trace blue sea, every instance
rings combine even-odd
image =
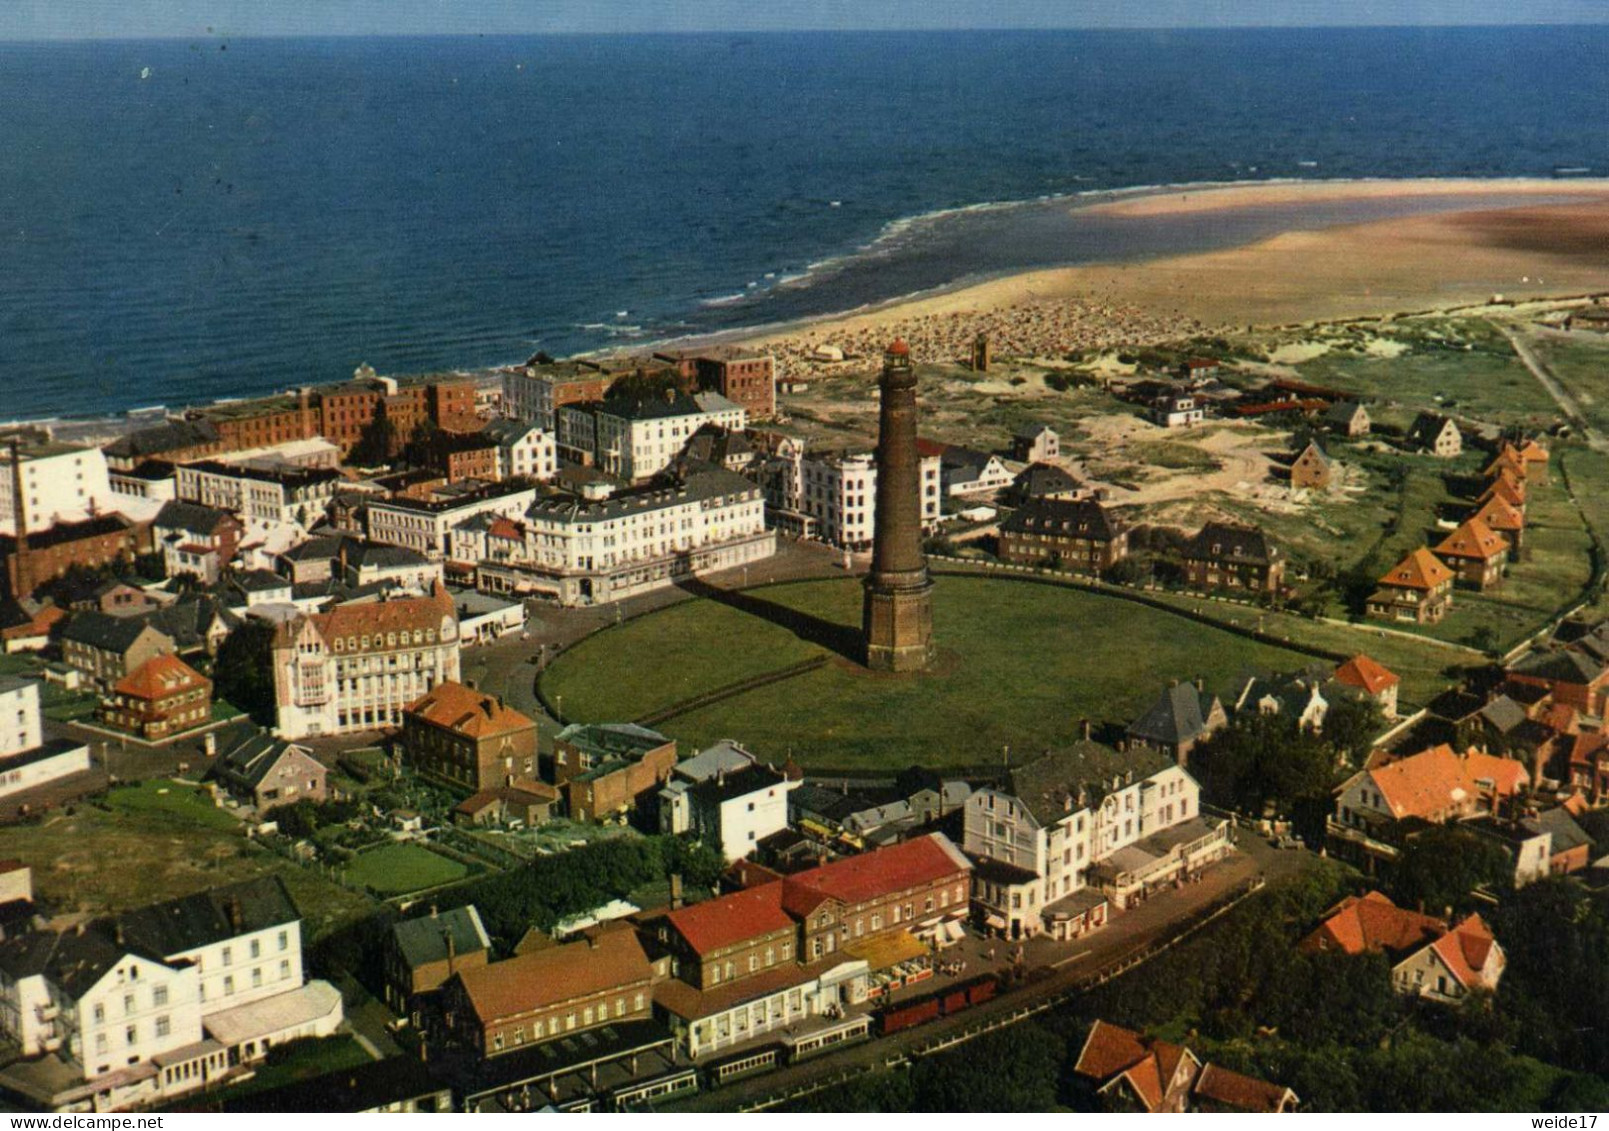
[[[168,41],[0,45],[0,419],[187,404],[345,378],[360,361],[392,374],[473,367],[798,318],[1027,267],[1198,250],[1246,241],[1282,227],[1368,218],[1382,205],[1331,205],[1134,225],[1077,214],[1078,195],[1162,183],[1293,178],[1552,175],[1560,167],[1609,173],[1609,27],[1533,29],[923,33]]]

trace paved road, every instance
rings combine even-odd
[[[1113,918],[1107,926],[1089,937],[1064,944],[1036,938],[1027,944],[1025,962],[1027,969],[1050,967],[1054,972],[961,1014],[768,1073],[692,1096],[666,1110],[685,1111],[725,1111],[740,1108],[775,1094],[847,1070],[883,1064],[915,1047],[994,1016],[1003,1015],[1063,990],[1107,966],[1166,937],[1209,905],[1260,873],[1271,885],[1317,867],[1318,857],[1306,851],[1279,851],[1242,829],[1239,853],[1206,872],[1201,882],[1167,892]],[[912,996],[923,996],[949,984],[950,979],[934,979],[912,989]],[[984,968],[971,964],[960,980],[976,976]],[[770,1033],[753,1042],[761,1045],[777,1038]],[[733,1049],[722,1049],[718,1056],[731,1055]]]
[[[1564,414],[1578,430],[1585,442],[1598,453],[1609,453],[1609,442],[1591,426],[1576,397],[1563,385],[1514,328],[1499,322],[1493,322],[1506,337],[1522,362],[1559,406]]]

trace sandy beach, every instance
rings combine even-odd
[[[997,354],[1054,358],[1071,351],[1164,341],[1220,328],[1348,319],[1482,304],[1496,295],[1519,300],[1609,293],[1609,181],[1434,181],[1403,182],[1310,182],[1190,189],[1091,205],[1140,220],[1171,211],[1292,206],[1303,200],[1468,195],[1472,207],[1314,230],[1293,230],[1237,249],[1124,264],[1096,264],[1028,272],[862,312],[746,337],[772,350],[790,375],[852,367],[856,363],[822,366],[807,359],[818,346],[831,345],[873,359],[893,336],[904,336],[918,357],[943,360],[964,358],[976,333],[988,333]],[[1497,194],[1553,198],[1493,209],[1476,199]]]

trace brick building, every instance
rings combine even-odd
[[[1366,612],[1369,617],[1426,624],[1439,622],[1453,605],[1452,591],[1455,573],[1426,548],[1422,547],[1412,552],[1401,562],[1380,578],[1378,590],[1366,600]]]
[[[79,612],[70,617],[60,635],[63,661],[104,688],[109,688],[154,657],[177,651],[173,639],[141,618],[116,616],[100,612]]]
[[[442,987],[442,1015],[445,1040],[486,1058],[608,1025],[651,1018],[654,970],[632,926],[615,924],[590,931],[582,940],[518,955],[502,961],[456,972]]]
[[[404,711],[402,742],[409,762],[424,775],[476,792],[501,786],[514,778],[533,778],[537,772],[537,724],[528,717],[504,705],[499,697],[483,694],[454,680],[439,684]]]
[[[99,711],[101,720],[109,726],[146,741],[155,741],[196,728],[210,721],[212,709],[212,683],[175,656],[165,654],[154,656],[115,684]]]
[[[1005,563],[1053,568],[1088,574],[1099,574],[1128,555],[1128,532],[1116,518],[1097,502],[1032,499],[1016,510],[1000,527],[999,556]]]
[[[1228,589],[1272,594],[1278,592],[1283,583],[1285,564],[1283,551],[1271,543],[1258,526],[1209,521],[1184,547],[1182,555],[1188,587],[1195,590]]]
[[[677,761],[675,741],[649,729],[631,724],[572,724],[556,735],[554,746],[554,780],[565,797],[572,820],[599,821],[629,813],[654,796],[669,779]]]
[[[655,358],[675,366],[681,376],[696,383],[697,387],[717,392],[745,408],[751,418],[768,418],[775,415],[775,361],[772,356],[739,346],[717,346],[699,350],[672,350],[654,354]]]
[[[27,531],[20,540],[12,535],[0,535],[0,558],[5,564],[5,578],[12,596],[30,596],[42,585],[66,574],[73,565],[80,565],[92,569],[117,562],[129,562],[149,547],[149,533],[147,525],[134,523],[121,514],[113,513],[75,522],[58,523],[42,531]]]
[[[396,923],[387,938],[383,961],[386,1003],[398,1013],[407,1013],[417,997],[436,990],[457,972],[484,967],[488,962],[491,944],[476,907],[472,904],[439,912],[433,906],[428,914]]]

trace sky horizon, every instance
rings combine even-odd
[[[1598,0],[1511,0],[1494,14],[1490,0],[1152,0],[1142,6],[1125,0],[780,0],[769,5],[737,0],[483,0],[453,4],[440,0],[216,0],[91,0],[67,5],[57,0],[15,0],[0,9],[0,41],[107,40],[175,38],[267,38],[345,36],[510,35],[708,32],[1010,30],[1195,30],[1216,28],[1537,26],[1609,25],[1609,6]]]

